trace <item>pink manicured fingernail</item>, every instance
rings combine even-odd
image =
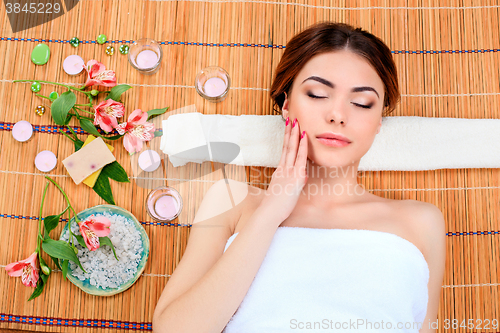
[[[303,131],[301,137],[302,139],[304,137],[305,131]]]
[[[292,128],[296,125],[297,121],[297,119],[295,119],[292,125]]]
[[[288,125],[289,121],[289,117],[287,117],[286,120],[286,127]]]

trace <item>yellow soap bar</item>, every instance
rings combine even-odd
[[[83,183],[92,188],[95,184],[96,181],[102,170],[103,169],[99,169],[89,176],[83,181]],[[96,138],[92,135],[89,135],[84,143],[82,147],[84,147],[85,146]],[[108,144],[106,144],[111,152],[113,152],[114,148],[114,147]]]
[[[117,160],[111,152],[102,138],[98,137],[71,155],[65,158],[62,162],[70,176],[77,185],[93,173],[108,164]]]

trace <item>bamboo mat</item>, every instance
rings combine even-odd
[[[96,297],[84,293],[68,281],[63,281],[60,271],[53,273],[42,296],[33,301],[26,302],[33,289],[23,286],[19,278],[10,278],[3,269],[7,264],[27,257],[35,247],[38,213],[45,179],[32,162],[39,151],[47,149],[58,155],[58,166],[49,174],[64,188],[77,211],[105,202],[88,188],[74,185],[60,162],[74,151],[73,143],[55,131],[49,114],[40,117],[35,114],[35,106],[46,103],[31,92],[29,84],[11,82],[15,79],[35,79],[82,84],[85,76],[70,77],[62,71],[62,62],[69,54],[78,54],[86,60],[96,59],[117,72],[118,82],[134,86],[122,96],[128,113],[137,108],[147,110],[169,106],[172,111],[190,105],[205,114],[273,114],[269,91],[273,74],[287,41],[295,34],[313,23],[324,20],[344,22],[367,29],[384,40],[393,51],[399,74],[402,100],[392,116],[410,116],[472,118],[500,118],[500,4],[496,1],[290,1],[206,1],[82,0],[72,11],[46,24],[13,34],[5,14],[1,27],[0,54],[4,61],[0,61],[0,264],[3,270],[0,274],[0,328],[43,331],[80,332],[104,332],[150,330],[154,308],[163,289],[185,250],[191,222],[206,191],[217,180],[223,178],[222,165],[207,162],[175,168],[167,161],[165,173],[158,182],[172,186],[180,192],[185,203],[182,213],[173,225],[154,223],[147,214],[144,203],[151,186],[133,177],[131,161],[120,140],[114,143],[116,157],[132,178],[130,183],[111,182],[116,204],[130,211],[142,222],[151,242],[151,253],[143,275],[129,290],[111,297]],[[463,320],[500,320],[499,286],[500,282],[499,216],[500,171],[496,169],[449,169],[417,172],[362,172],[358,182],[374,194],[393,199],[413,199],[433,203],[443,211],[447,225],[447,260],[438,319],[441,333],[446,319],[457,322],[456,331],[473,331],[459,326]],[[142,76],[128,64],[127,57],[118,52],[119,45],[147,36],[162,42],[163,58],[160,71],[152,76]],[[225,101],[217,104],[206,103],[194,90],[194,80],[198,71],[209,65],[218,65],[230,72],[232,87]],[[251,183],[262,188],[269,182],[273,169],[225,165],[226,177]],[[14,141],[10,131],[12,124],[23,118],[38,126],[31,141],[22,144]],[[45,66],[35,66],[30,60],[35,38],[47,40],[52,56]],[[64,208],[63,197],[50,185],[44,215],[57,213]],[[75,49],[66,42],[74,36],[85,42]],[[101,45],[92,42],[100,34],[107,34],[108,43]],[[43,84],[41,94],[63,90]],[[114,56],[104,54],[107,44],[116,47]],[[490,329],[474,329],[478,332],[497,331]],[[62,224],[53,233],[61,232]]]

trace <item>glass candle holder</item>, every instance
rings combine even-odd
[[[166,186],[162,186],[152,190],[149,194],[146,200],[146,208],[148,213],[155,221],[162,222],[168,222],[173,220],[178,217],[182,210],[183,204],[182,199],[179,193],[173,188]]]
[[[159,43],[154,40],[148,38],[144,38],[134,42],[130,47],[128,55],[128,59],[131,65],[141,73],[147,75],[156,73],[160,67],[160,65],[162,58],[162,49]]]
[[[228,73],[222,68],[217,66],[210,66],[201,70],[197,75],[195,81],[195,88],[199,95],[211,102],[215,102],[215,103],[223,101],[226,97],[228,93],[230,86],[230,77]]]

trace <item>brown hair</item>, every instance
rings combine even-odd
[[[294,79],[306,63],[314,56],[322,53],[346,49],[365,58],[374,68],[383,82],[385,87],[383,116],[387,115],[393,111],[400,99],[400,95],[396,67],[389,48],[382,40],[370,33],[359,28],[355,28],[345,23],[322,22],[311,26],[293,37],[287,44],[283,55],[278,65],[274,79],[271,87],[270,94],[275,106],[274,110],[280,113],[285,99],[285,92],[289,95]]]

